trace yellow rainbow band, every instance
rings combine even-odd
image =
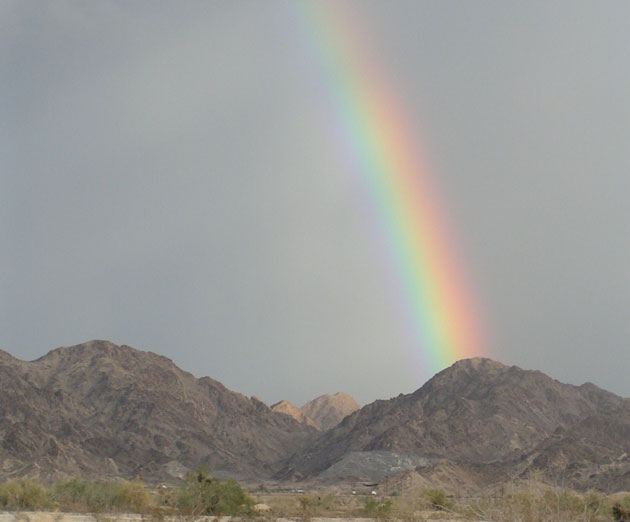
[[[432,371],[437,371],[459,359],[483,354],[480,323],[463,275],[464,271],[454,251],[432,180],[418,143],[398,103],[398,97],[357,31],[357,18],[342,15],[344,3],[307,0],[297,3],[324,75],[327,94],[333,101],[344,138],[385,230],[390,251],[406,302],[405,306],[414,332],[414,350],[422,350],[424,359]]]

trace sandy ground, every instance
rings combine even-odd
[[[124,522],[145,522],[150,521],[151,517],[134,514],[82,514],[38,511],[34,512],[23,511],[25,512],[0,512],[0,522]],[[424,517],[419,519],[428,522],[463,522],[463,518],[449,518],[448,514],[428,511],[420,514]],[[373,522],[373,519],[365,518],[329,518],[313,517],[310,522]],[[202,522],[230,522],[232,517],[200,517],[193,519]],[[163,522],[177,522],[181,520],[193,522],[189,517],[165,517]],[[297,519],[281,518],[270,518],[269,520],[275,522],[296,522]]]

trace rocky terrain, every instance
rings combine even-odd
[[[319,430],[319,426],[316,425],[314,421],[307,416],[302,410],[290,402],[286,400],[282,400],[270,406],[271,410],[275,412],[281,413],[290,416],[299,422],[305,424],[309,425]]]
[[[322,395],[306,403],[300,409],[308,418],[312,419],[316,426],[321,430],[325,431],[337,425],[347,416],[360,408],[360,406],[353,397],[343,392],[338,392],[333,395],[327,394]]]
[[[285,415],[273,412],[262,402],[231,391],[209,377],[199,379],[179,369],[171,360],[158,355],[103,341],[94,341],[76,346],[59,348],[32,362],[21,361],[4,352],[0,352],[0,448],[2,478],[20,475],[46,477],[64,475],[98,476],[117,475],[159,480],[179,475],[189,468],[205,463],[217,474],[268,476],[277,471],[281,462],[300,449],[317,431]]]
[[[337,477],[373,479],[368,462],[373,451],[389,452],[396,463],[391,472],[399,471],[400,461],[396,455],[414,454],[430,461],[426,466],[418,466],[406,473],[408,480],[431,483],[437,480],[455,487],[480,487],[537,471],[541,471],[568,485],[583,488],[598,486],[605,490],[613,486],[630,489],[630,468],[627,463],[630,452],[630,401],[588,384],[576,386],[561,383],[537,371],[526,371],[516,367],[508,367],[489,359],[478,358],[460,361],[438,374],[414,393],[372,403],[347,417],[338,425],[320,436],[307,449],[295,454],[279,475],[283,477],[330,477],[330,470],[336,468]],[[357,455],[365,455],[364,477],[357,477]],[[354,454],[351,470],[340,465],[349,454]]]
[[[471,492],[537,473],[553,483],[580,489],[596,488],[606,491],[630,490],[630,401],[586,383],[580,386],[565,385],[537,371],[527,371],[482,358],[462,360],[441,372],[413,393],[375,402],[346,415],[356,404],[346,393],[319,397],[299,409],[284,400],[270,408],[261,401],[231,391],[207,376],[199,379],[181,370],[165,357],[100,340],[54,350],[34,362],[23,362],[0,350],[0,478],[26,475],[41,478],[65,476],[105,477],[109,476],[140,477],[146,480],[172,480],[202,462],[208,465],[214,475],[253,479],[316,481],[381,481],[383,489],[394,491],[415,486],[438,486],[452,491]]]
[[[271,410],[290,415],[299,422],[307,424],[320,430],[325,431],[339,424],[346,416],[360,408],[360,406],[352,396],[342,392],[338,392],[333,395],[329,394],[322,395],[308,402],[300,408],[299,408],[287,400],[283,400],[271,406]]]

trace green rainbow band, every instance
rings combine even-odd
[[[332,99],[345,141],[361,173],[362,181],[370,194],[374,208],[378,211],[403,292],[417,345],[432,370],[439,370],[457,359],[481,354],[480,326],[463,277],[463,271],[454,253],[439,202],[419,147],[397,103],[398,98],[365,42],[357,33],[356,16],[351,27],[348,17],[341,14],[343,3],[306,0],[298,3],[327,86],[328,96]]]

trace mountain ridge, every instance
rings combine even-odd
[[[281,400],[271,405],[270,408],[273,411],[291,416],[293,418],[297,421],[303,424],[306,424],[320,430],[319,426],[316,425],[314,421],[310,418],[296,406],[289,401],[285,400]]]
[[[312,419],[315,424],[320,430],[325,431],[337,425],[347,416],[360,408],[360,406],[353,397],[344,392],[338,392],[334,394],[324,394],[319,396],[304,404],[300,409],[308,418]]]
[[[559,382],[538,371],[510,367],[486,358],[475,358],[457,362],[437,374],[416,391],[387,400],[377,400],[345,418],[339,425],[324,433],[299,454],[294,454],[278,477],[315,477],[335,464],[338,468],[345,455],[358,452],[389,451],[393,455],[414,454],[432,461],[439,459],[480,467],[498,460],[516,468],[520,459],[535,458],[535,451],[549,453],[540,445],[564,430],[579,429],[580,423],[591,416],[612,415],[625,410],[630,401],[590,384],[575,386]],[[618,440],[614,452],[630,451],[630,442]],[[622,426],[630,417],[623,415]]]
[[[97,477],[138,476],[150,480],[174,480],[195,465],[207,464],[215,475],[256,479],[333,481],[382,479],[394,492],[403,484],[442,484],[445,488],[474,489],[539,472],[581,489],[630,489],[630,401],[587,382],[579,386],[564,384],[536,370],[525,370],[485,358],[464,359],[441,371],[414,392],[371,403],[348,414],[324,432],[272,409],[255,397],[249,398],[208,377],[197,378],[161,355],[99,340],[53,350],[33,361],[22,361],[0,350],[0,478],[27,476],[46,479],[75,476]],[[347,399],[347,393],[320,396],[309,403],[330,405],[329,398]],[[281,405],[296,413],[304,412],[286,401]]]
[[[317,431],[272,411],[262,403],[230,390],[210,377],[197,378],[178,368],[169,358],[104,341],[91,341],[80,345],[58,348],[35,360],[28,362],[3,358],[0,365],[0,414],[1,454],[4,459],[2,473],[6,476],[18,475],[35,464],[42,476],[82,474],[90,476],[140,474],[160,479],[169,477],[169,468],[188,468],[205,463],[218,472],[267,476],[277,469],[278,463],[297,450],[304,441]]]

